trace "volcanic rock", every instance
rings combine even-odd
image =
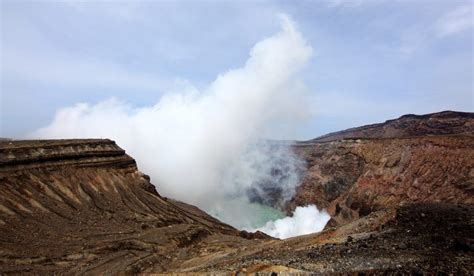
[[[302,181],[291,201],[287,203],[286,208],[289,213],[298,206],[314,204],[321,208],[327,208],[332,217],[331,226],[349,222],[383,208],[394,207],[404,203],[425,202],[436,202],[474,204],[474,136],[473,131],[474,117],[472,113],[441,112],[422,116],[408,115],[384,124],[362,127],[340,132],[347,136],[361,134],[360,130],[372,130],[364,133],[370,136],[377,134],[384,135],[395,126],[405,126],[398,133],[400,137],[388,138],[363,137],[332,140],[341,135],[329,135],[324,138],[293,144],[294,151],[307,162],[307,169]],[[427,126],[437,125],[436,131],[432,130],[430,136],[421,136],[427,133]],[[416,135],[413,137],[406,137],[408,133]],[[331,138],[329,142],[321,142]],[[396,135],[392,130],[391,135]]]
[[[409,115],[386,123],[333,134],[321,139],[293,144],[294,151],[306,161],[307,168],[294,197],[285,207],[289,212],[297,206],[316,203],[319,208],[327,208],[332,217],[324,232],[282,240],[274,239],[261,232],[253,233],[238,230],[217,220],[194,206],[161,196],[150,182],[150,177],[138,170],[136,162],[111,140],[89,139],[84,140],[0,141],[0,274],[89,274],[182,273],[186,272],[209,273],[261,273],[271,275],[277,273],[398,273],[409,274],[422,273],[471,274],[474,269],[474,193],[474,158],[473,113],[443,112],[421,116]]]
[[[268,239],[267,235],[249,233],[242,235],[238,230],[215,219],[193,206],[161,197],[150,182],[150,178],[137,170],[135,161],[130,157],[111,140],[47,140],[43,141],[12,141],[0,142],[0,273],[92,273],[138,272],[148,270],[163,272],[181,267],[197,267],[201,263],[190,261],[183,266],[184,261],[197,257],[205,258],[224,248],[259,243],[255,238]]]
[[[443,135],[474,135],[474,113],[466,112],[445,111],[441,112],[422,115],[406,114],[397,119],[387,120],[386,122],[358,127],[327,134],[309,141],[312,142],[322,142],[335,141],[345,139],[372,138],[396,138],[422,136]]]

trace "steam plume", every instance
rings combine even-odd
[[[250,57],[242,68],[233,69],[221,74],[205,89],[200,91],[188,84],[179,90],[167,93],[154,106],[136,108],[116,99],[112,99],[93,105],[81,103],[58,110],[50,125],[33,133],[32,137],[51,138],[107,137],[113,139],[137,159],[140,169],[149,174],[160,193],[198,206],[217,215],[222,219],[238,227],[243,227],[251,225],[246,217],[255,216],[248,194],[252,187],[257,191],[260,186],[255,184],[257,180],[268,178],[268,166],[283,166],[274,162],[275,158],[270,158],[256,145],[260,134],[272,123],[298,119],[305,114],[301,112],[304,93],[295,76],[311,58],[312,50],[287,16],[282,16],[282,28],[280,32],[257,43],[250,52]],[[277,183],[283,196],[291,196],[297,181],[297,164],[290,163],[295,159],[289,151],[281,151],[279,159],[286,159],[291,165],[285,165],[287,177]],[[231,214],[230,201],[240,205],[240,219]]]
[[[263,227],[256,229],[278,238],[285,238],[322,231],[330,218],[329,214],[325,211],[320,212],[315,205],[311,205],[304,207],[297,207],[291,217],[287,217],[273,221],[268,221]]]

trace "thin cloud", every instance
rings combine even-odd
[[[129,20],[127,21],[142,19],[144,6],[145,1],[125,1],[127,2],[109,0],[100,2],[96,1],[88,0],[79,1],[65,0],[59,1],[59,2],[81,13],[87,14],[91,14],[102,15],[113,17],[123,20]]]
[[[354,8],[359,7],[365,4],[370,4],[385,1],[383,0],[335,0],[325,0],[326,3],[329,8]]]
[[[162,91],[169,86],[169,81],[160,80],[157,76],[144,72],[136,72],[128,70],[117,64],[109,63],[94,59],[61,54],[48,55],[46,54],[40,56],[23,51],[10,49],[3,51],[4,57],[1,70],[3,75],[13,79],[31,81],[37,81],[42,83],[58,85],[58,84],[85,87],[129,88],[158,91]]]
[[[468,4],[468,5],[459,6],[446,14],[439,19],[436,25],[436,30],[438,37],[444,37],[457,34],[465,31],[470,29],[474,26],[473,9],[472,5]]]

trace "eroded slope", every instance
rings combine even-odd
[[[0,143],[0,272],[28,272],[43,273],[62,272],[85,273],[119,272],[148,270],[163,272],[184,267],[190,269],[201,264],[191,260],[185,266],[186,261],[200,255],[212,256],[214,251],[221,251],[248,243],[257,236],[240,232],[233,228],[216,220],[195,207],[161,197],[150,183],[147,176],[138,171],[134,160],[111,140],[58,140],[54,141],[8,141]]]
[[[81,274],[155,272],[302,272],[426,272],[467,273],[474,271],[474,219],[472,179],[473,141],[471,136],[440,136],[398,139],[343,140],[338,142],[301,144],[296,149],[308,162],[308,172],[294,199],[288,207],[313,203],[328,208],[333,216],[332,223],[321,233],[281,240],[272,239],[262,234],[241,232],[209,216],[194,206],[161,197],[150,183],[149,177],[138,171],[134,160],[111,140],[0,141],[0,272]]]
[[[434,136],[428,137],[381,139],[369,139],[345,140],[330,142],[299,145],[295,149],[307,162],[308,168],[301,185],[297,189],[296,195],[286,207],[291,210],[297,206],[315,204],[321,208],[327,208],[333,217],[332,224],[344,223],[365,215],[381,208],[394,207],[401,203],[416,202],[437,202],[474,204],[474,136]]]

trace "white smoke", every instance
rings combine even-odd
[[[322,231],[330,218],[329,214],[325,211],[319,211],[315,205],[309,205],[305,207],[297,207],[291,217],[287,217],[273,221],[268,221],[265,226],[257,229],[274,237],[280,238],[282,239],[295,236],[308,234]]]
[[[254,147],[260,136],[269,126],[279,122],[296,122],[306,115],[304,111],[305,93],[295,76],[311,58],[312,50],[288,17],[282,16],[282,28],[280,32],[257,43],[252,49],[248,60],[242,68],[233,69],[219,75],[208,87],[201,91],[189,85],[165,94],[154,106],[136,108],[116,99],[112,99],[93,105],[82,103],[59,110],[50,125],[33,133],[31,138],[96,138],[101,137],[113,139],[137,160],[141,170],[151,175],[152,180],[161,194],[194,204],[212,213],[216,213],[223,220],[237,227],[243,227],[251,224],[246,217],[257,215],[252,209],[245,213],[251,201],[245,193],[252,187],[259,187],[254,182],[268,177],[268,167],[283,165],[275,163],[262,152],[260,147]],[[280,186],[282,194],[286,197],[291,196],[298,181],[296,165],[286,165],[287,176]],[[230,199],[242,205],[240,219],[230,216],[235,206],[227,207]],[[293,157],[289,151],[283,152],[278,159],[285,159],[292,163]],[[265,168],[259,171],[258,166]]]

